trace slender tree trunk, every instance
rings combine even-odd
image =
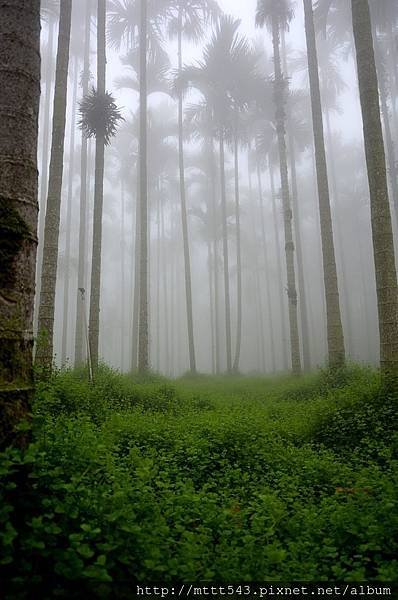
[[[65,365],[67,358],[67,350],[69,314],[69,294],[70,272],[71,236],[72,214],[72,202],[73,190],[74,168],[75,144],[76,111],[77,103],[78,65],[78,58],[76,55],[74,63],[74,83],[72,101],[72,112],[70,136],[69,157],[68,180],[67,206],[66,215],[66,233],[65,256],[63,306],[62,336],[61,357],[61,364]]]
[[[146,0],[140,0],[140,40],[139,44],[140,58],[140,105],[139,110],[140,116],[139,153],[140,151],[139,170],[140,192],[140,254],[139,321],[138,358],[138,369],[142,374],[149,370],[149,342],[148,319],[148,204],[147,181],[147,4]]]
[[[388,195],[384,148],[380,116],[378,86],[373,47],[369,8],[367,0],[351,0],[353,29],[354,35],[360,99],[363,122],[364,139],[370,195],[371,218],[376,280],[376,284],[380,337],[380,361],[382,372],[387,376],[396,376],[398,369],[398,291],[391,218]]]
[[[226,358],[227,372],[230,373],[232,369],[231,335],[230,299],[229,280],[229,268],[228,245],[227,217],[226,196],[225,168],[224,145],[224,135],[221,128],[219,137],[220,155],[220,172],[221,194],[222,229],[223,241],[224,282],[225,302],[226,343]]]
[[[277,20],[274,17],[273,21],[272,32],[274,56],[275,76],[275,89],[274,93],[276,110],[276,125],[280,163],[280,170],[282,194],[284,217],[285,244],[287,279],[287,289],[289,312],[290,340],[292,370],[294,374],[299,375],[301,370],[300,347],[297,314],[297,300],[296,283],[294,259],[294,248],[292,226],[292,212],[290,204],[290,197],[288,177],[285,134],[284,91],[285,84],[281,70],[280,54],[279,47],[279,28]]]
[[[49,25],[49,30],[46,61],[46,87],[45,98],[43,108],[43,129],[42,146],[41,167],[39,184],[39,208],[38,241],[36,268],[36,302],[34,318],[34,330],[37,331],[38,321],[38,300],[40,297],[41,275],[43,252],[44,231],[46,208],[46,202],[48,190],[48,172],[50,133],[50,110],[52,94],[52,87],[54,68],[54,43],[55,21],[51,18]]]
[[[214,313],[215,335],[215,370],[216,374],[220,374],[220,346],[219,303],[219,280],[218,247],[217,232],[218,215],[216,199],[216,175],[214,151],[213,141],[211,137],[209,140],[209,157],[210,163],[209,167],[210,177],[210,181],[211,191],[210,189],[211,204],[210,208],[212,221],[212,239],[213,261],[214,289]]]
[[[396,226],[398,227],[398,189],[397,166],[394,147],[391,130],[390,119],[388,104],[388,94],[386,82],[385,80],[386,76],[382,58],[380,44],[377,36],[376,27],[373,25],[372,30],[374,45],[374,54],[379,87],[381,114],[384,130],[385,146],[387,155],[389,180],[395,215]]]
[[[0,276],[0,445],[2,449],[11,443],[23,445],[25,433],[15,433],[14,429],[20,420],[28,416],[34,389],[32,367],[33,333],[33,314],[37,237],[38,191],[37,161],[38,119],[40,96],[40,0],[31,0],[28,4],[23,0],[4,0],[1,5],[0,34],[0,253],[1,257]]]
[[[257,181],[260,215],[262,239],[264,256],[265,272],[266,299],[267,305],[267,315],[268,327],[270,338],[272,371],[275,372],[276,368],[275,357],[275,340],[271,296],[271,288],[269,274],[269,261],[265,228],[264,215],[264,205],[260,166],[258,159],[256,163]],[[249,189],[251,189],[250,171],[249,173]]]
[[[315,31],[313,17],[312,0],[304,0],[305,26],[312,112],[312,116],[316,163],[320,220],[323,263],[324,285],[326,304],[328,352],[329,367],[336,368],[343,366],[345,361],[344,341],[340,309],[336,262],[335,255],[327,169],[323,125]]]
[[[160,234],[161,230],[160,225],[160,207],[161,199],[159,185],[158,188],[158,196],[156,206],[156,225],[157,233],[156,256],[156,368],[157,372],[161,372],[160,365],[160,328],[161,324],[160,317]]]
[[[140,249],[141,245],[140,230],[140,202],[139,169],[137,169],[137,193],[136,200],[135,223],[134,256],[133,290],[133,303],[132,326],[132,348],[131,369],[134,373],[138,366],[138,349],[139,327],[139,319],[140,297],[139,293],[140,287]]]
[[[85,336],[87,332],[84,332],[84,315],[85,307],[82,293],[79,291],[85,289],[87,251],[86,253],[86,233],[87,221],[86,217],[87,207],[87,198],[88,176],[87,170],[88,158],[88,141],[82,131],[81,142],[80,173],[80,203],[79,226],[78,285],[76,303],[75,347],[75,367],[80,366],[83,361],[84,352],[83,349]],[[88,92],[90,73],[90,50],[91,28],[91,18],[92,4],[91,0],[86,0],[85,33],[84,61],[82,83],[82,93],[83,99]]]
[[[98,367],[99,341],[99,325],[101,278],[102,221],[103,206],[104,162],[104,157],[105,143],[103,133],[98,132],[96,138],[95,163],[95,177],[94,200],[92,256],[90,300],[89,323],[89,338],[92,366],[94,370]],[[105,0],[98,0],[97,17],[97,90],[98,94],[104,95],[106,82],[106,50],[105,46],[106,34],[106,11]]]
[[[281,246],[279,232],[277,211],[276,208],[276,197],[275,190],[273,169],[270,155],[268,155],[268,166],[271,194],[272,211],[273,217],[275,237],[278,278],[278,289],[280,309],[282,340],[281,346],[282,350],[283,366],[284,370],[288,370],[289,366],[288,364],[287,341],[288,338],[287,333],[287,329],[285,317],[285,304],[283,291]],[[257,162],[259,161],[258,152],[256,152],[257,156]]]
[[[164,207],[163,201],[161,204],[160,208],[161,228],[162,252],[163,261],[162,270],[163,303],[164,315],[163,315],[165,332],[164,337],[165,361],[165,373],[170,376],[170,361],[171,363],[169,352],[170,352],[169,335],[169,318],[168,285],[167,274],[168,260],[166,243],[165,230]]]
[[[291,181],[292,191],[291,195],[292,201],[294,234],[296,255],[297,271],[297,278],[299,297],[299,309],[301,325],[301,334],[303,365],[303,371],[309,371],[311,367],[310,345],[307,302],[304,269],[304,257],[302,247],[302,240],[300,222],[300,208],[298,195],[295,142],[293,132],[290,111],[287,112],[287,129],[288,147],[290,158]],[[284,31],[282,34],[283,67],[286,75],[288,74]]]
[[[242,325],[242,270],[241,247],[240,208],[239,181],[238,139],[237,126],[235,127],[234,138],[234,169],[235,191],[235,205],[236,227],[237,268],[237,321],[236,344],[235,354],[233,366],[233,371],[238,373],[241,347]]]
[[[121,239],[120,243],[121,249],[121,329],[121,370],[124,371],[125,353],[125,301],[126,287],[125,278],[126,280],[125,271],[125,185],[122,177],[121,182]]]
[[[38,323],[38,333],[39,337],[37,345],[36,362],[42,367],[50,369],[52,365],[53,355],[53,336],[57,271],[58,246],[63,169],[67,92],[70,35],[71,23],[71,0],[62,0],[60,8],[60,19],[59,26],[54,99],[51,156],[50,162],[48,196],[46,210],[40,299]]]
[[[184,166],[183,124],[183,102],[182,91],[180,91],[178,98],[178,131],[179,165],[180,191],[181,209],[182,231],[183,243],[185,275],[186,301],[189,352],[190,370],[192,373],[196,373],[196,365],[194,339],[192,296],[191,270],[188,229],[188,224],[186,202],[185,177]],[[180,4],[178,16],[178,69],[180,73],[182,69],[182,8]]]

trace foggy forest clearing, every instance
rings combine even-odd
[[[188,377],[173,381],[151,376],[142,383],[102,367],[92,387],[83,372],[63,372],[38,386],[34,422],[34,442],[21,462],[30,468],[28,489],[15,489],[12,485],[21,473],[18,450],[11,450],[2,458],[1,469],[8,486],[0,518],[11,522],[4,536],[7,552],[2,560],[8,572],[30,581],[54,581],[62,588],[72,581],[134,582],[169,581],[367,581],[372,580],[393,581],[397,579],[398,523],[392,512],[397,500],[397,471],[394,456],[398,443],[395,399],[382,394],[377,373],[354,367],[335,373],[323,372],[297,380],[290,377]]]

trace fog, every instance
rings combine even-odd
[[[226,204],[232,362],[241,373],[275,373],[291,369],[284,220],[273,92],[274,74],[272,35],[267,27],[255,27],[256,0],[218,0],[220,11],[241,21],[236,35],[245,38],[255,56],[255,75],[264,81],[264,95],[242,100],[239,111],[238,191],[235,184],[234,134],[225,136]],[[376,365],[380,356],[369,196],[351,22],[338,21],[333,11],[324,29],[318,26],[317,45],[327,164],[339,293],[346,359]],[[148,279],[149,361],[152,370],[174,377],[189,371],[190,365],[179,164],[178,107],[179,76],[176,38],[170,40],[167,18],[160,22],[156,31],[169,65],[155,73],[152,86],[148,71]],[[134,309],[134,292],[139,284],[139,246],[136,242],[139,160],[139,86],[132,90],[128,78],[140,76],[122,59],[139,44],[134,36],[128,41],[122,37],[119,46],[106,43],[106,85],[123,117],[105,150],[98,359],[126,372],[137,368],[137,301]],[[281,37],[280,51],[285,85],[286,140],[292,220],[301,364],[310,369],[327,364],[326,314],[319,210],[302,1],[296,1],[290,26]],[[184,123],[183,151],[192,298],[193,336],[197,372],[219,374],[228,370],[225,271],[219,141],[213,130],[209,135],[198,111],[204,93],[189,84],[183,95]],[[79,126],[85,39],[86,0],[73,1],[71,34],[54,327],[54,352],[58,366],[75,364],[76,315],[80,294],[78,286],[82,132]],[[45,211],[48,185],[58,24],[57,3],[47,3],[51,8],[42,12],[42,91],[39,130],[39,257],[37,273],[36,322],[37,326]],[[376,26],[381,51],[388,113],[383,115],[384,132],[387,118],[394,143],[398,138],[396,47],[390,45],[388,29],[380,18]],[[92,253],[96,140],[88,139],[86,234],[84,249],[84,335],[88,334]],[[183,70],[199,63],[219,24],[209,20],[199,41],[182,41]],[[97,86],[97,31],[96,2],[92,2],[90,49],[90,85]],[[107,2],[108,43],[110,19],[118,7],[135,2]],[[394,190],[389,189],[395,242],[397,238]],[[239,351],[239,281],[241,275],[241,343]],[[238,96],[248,92],[244,78]],[[236,191],[239,195],[239,216],[236,211]],[[164,0],[153,0],[154,11]],[[395,174],[389,171],[390,189]],[[88,351],[84,337],[83,356]]]

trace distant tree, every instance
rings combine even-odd
[[[294,374],[299,375],[301,370],[300,346],[297,313],[297,299],[294,257],[294,247],[292,227],[292,212],[290,204],[290,196],[288,176],[285,131],[285,108],[286,82],[282,73],[280,54],[280,32],[282,28],[286,28],[293,15],[293,11],[290,0],[257,0],[256,25],[261,26],[268,25],[272,32],[274,71],[274,99],[276,111],[275,116],[279,153],[285,234],[285,245],[287,276],[287,288],[289,311],[290,339],[292,368]]]
[[[354,35],[358,78],[364,137],[370,196],[372,233],[374,253],[380,336],[380,361],[382,372],[387,376],[397,376],[398,368],[398,292],[391,219],[387,185],[385,158],[379,106],[378,86],[373,45],[370,14],[368,0],[351,0],[353,31]]]
[[[104,159],[105,146],[109,144],[111,139],[116,132],[118,123],[121,118],[120,112],[115,103],[110,93],[105,91],[106,79],[106,62],[105,33],[106,11],[105,0],[98,0],[97,11],[97,89],[92,89],[83,99],[80,105],[81,120],[80,125],[87,138],[94,137],[96,141],[95,162],[95,176],[94,199],[93,232],[89,324],[89,342],[93,370],[98,366],[99,323],[101,276],[102,219],[103,207]]]
[[[313,17],[312,0],[304,0],[305,26],[311,98],[313,129],[315,149],[320,219],[323,260],[324,286],[326,302],[328,352],[329,367],[338,368],[344,365],[345,357],[344,341],[340,310],[339,294],[333,235],[333,231],[330,202],[324,138],[322,113],[315,31]]]
[[[59,234],[61,195],[63,172],[65,130],[70,37],[72,4],[71,0],[61,0],[55,84],[51,153],[43,248],[43,260],[41,278],[40,298],[38,322],[38,339],[36,353],[36,361],[42,368],[51,368],[53,359],[53,336],[55,305],[55,295],[57,275],[58,244]]]
[[[24,0],[12,0],[1,4],[0,31],[0,286],[0,449],[15,441],[16,434],[15,429],[20,420],[28,416],[33,393],[32,353],[33,345],[33,310],[37,237],[38,187],[37,165],[38,121],[40,91],[40,0],[31,0],[28,6]],[[23,443],[23,435],[19,435],[18,443]]]

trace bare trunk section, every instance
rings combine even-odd
[[[369,8],[367,0],[351,0],[353,29],[354,35],[359,88],[370,196],[371,220],[375,266],[377,299],[380,335],[380,363],[382,371],[386,376],[396,377],[398,369],[398,290],[390,209],[388,196],[385,158],[379,104],[378,85],[373,46]]]
[[[74,361],[75,367],[82,365],[84,354],[84,340],[87,332],[84,332],[84,316],[85,306],[81,290],[85,289],[87,252],[86,251],[86,233],[87,221],[86,217],[87,209],[88,165],[88,141],[82,131],[81,142],[80,175],[80,203],[79,226],[79,244],[78,267],[78,285],[76,305],[75,346],[75,356]],[[83,97],[88,93],[90,73],[90,43],[91,33],[90,29],[92,4],[91,0],[86,1],[84,61],[82,83],[82,93]]]
[[[37,239],[38,193],[37,159],[38,121],[40,94],[40,0],[31,0],[28,4],[23,0],[4,0],[2,4],[0,24],[0,257],[0,445],[1,449],[13,442],[21,445],[25,443],[24,434],[15,434],[15,427],[21,419],[28,417],[33,391],[32,355],[33,345],[33,312]]]
[[[220,164],[221,203],[222,221],[223,251],[224,282],[225,302],[225,315],[226,337],[226,362],[227,372],[230,373],[232,369],[231,333],[230,299],[229,280],[229,268],[228,245],[227,217],[226,198],[225,166],[224,145],[224,134],[221,128],[219,136]]]
[[[38,338],[36,356],[36,361],[42,368],[51,369],[53,358],[53,336],[57,271],[58,248],[61,196],[63,172],[64,148],[67,96],[67,88],[72,4],[70,0],[62,0],[60,8],[60,14],[56,68],[52,133],[52,140],[47,204],[46,209],[40,299],[38,325]]]
[[[97,132],[95,152],[95,173],[94,196],[93,231],[91,277],[89,320],[89,339],[92,367],[95,371],[98,365],[99,343],[99,325],[101,278],[102,223],[103,207],[104,161],[105,142],[103,133]],[[106,52],[105,43],[106,11],[105,0],[98,0],[97,17],[97,92],[101,95],[105,94],[106,76]]]
[[[139,151],[140,155],[139,164],[140,198],[140,266],[139,307],[138,366],[139,372],[144,373],[149,370],[149,341],[148,318],[148,202],[147,179],[147,4],[146,0],[140,0],[140,39],[139,43],[140,59],[140,103],[139,110],[140,118]]]
[[[66,234],[64,276],[63,310],[62,333],[61,360],[61,365],[65,365],[67,360],[67,350],[69,314],[69,295],[70,273],[71,237],[72,213],[72,201],[73,189],[74,167],[75,145],[76,112],[77,102],[78,64],[78,58],[76,55],[74,63],[74,82],[72,100],[72,112],[70,136],[69,156],[68,177],[67,207],[66,216]]]
[[[322,247],[324,285],[326,305],[328,356],[329,367],[338,368],[344,366],[345,358],[344,339],[341,318],[336,264],[335,257],[330,201],[324,137],[317,54],[312,5],[312,0],[304,0],[305,26],[310,87],[312,116],[317,178],[321,235]]]
[[[242,270],[241,247],[240,205],[239,182],[238,137],[237,127],[235,127],[234,138],[234,173],[235,195],[236,237],[237,265],[237,322],[236,341],[235,358],[234,356],[233,371],[235,372],[239,372],[239,364],[241,347],[242,327]]]
[[[298,328],[297,309],[297,300],[296,283],[294,259],[294,248],[292,226],[292,213],[290,202],[285,135],[284,90],[285,82],[281,70],[281,66],[279,46],[279,27],[276,18],[273,18],[272,31],[274,57],[275,79],[274,95],[276,111],[275,115],[280,164],[280,171],[284,219],[285,245],[287,280],[287,288],[289,316],[291,360],[293,374],[297,375],[301,374],[300,344]]]
[[[183,128],[183,102],[182,91],[180,91],[178,98],[178,140],[179,162],[180,196],[183,245],[184,259],[185,283],[188,338],[190,369],[192,373],[196,373],[196,364],[194,340],[192,297],[191,268],[188,232],[188,224],[186,202],[184,159]],[[180,5],[178,16],[178,69],[180,73],[182,69],[182,9]]]

